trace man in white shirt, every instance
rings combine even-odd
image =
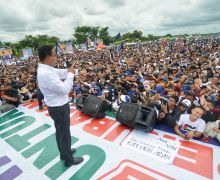
[[[194,137],[198,138],[201,137],[204,132],[205,128],[205,121],[202,119],[201,118],[204,113],[204,109],[201,107],[196,107],[192,109],[192,113],[190,114],[185,114],[181,115],[179,120],[176,125],[174,129],[177,134],[183,138],[187,140],[189,140],[193,138]]]
[[[65,166],[69,167],[69,166],[78,164],[83,161],[83,157],[73,157],[72,155],[77,149],[71,149],[70,121],[70,108],[68,103],[69,101],[68,95],[73,85],[73,81],[75,70],[73,66],[68,69],[57,69],[53,67],[57,59],[55,49],[51,46],[45,45],[40,47],[38,52],[39,54],[40,63],[38,64],[37,77],[38,85],[41,91],[44,96],[44,102],[48,107],[48,111],[51,117],[54,121],[54,123],[56,130],[56,139],[59,151],[60,151],[60,158],[65,161]]]

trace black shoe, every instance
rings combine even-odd
[[[43,110],[43,106],[39,106],[39,110]]]
[[[72,148],[71,151],[72,155],[76,152],[76,148]],[[63,160],[65,160],[61,157],[60,155],[60,159]]]
[[[83,157],[73,157],[73,160],[70,162],[65,161],[65,164],[63,164],[67,167],[71,167],[70,166],[79,164],[80,163],[84,160]]]

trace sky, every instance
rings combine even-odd
[[[110,35],[114,36],[120,32],[121,34],[135,30],[141,30],[146,37],[149,34],[157,35],[174,34],[186,34],[220,32],[220,0],[0,0],[0,41],[8,42],[21,40],[26,35],[31,35],[46,34],[50,36],[56,36],[62,40],[68,40],[73,38],[74,28],[78,26],[87,25],[85,26],[109,27]]]

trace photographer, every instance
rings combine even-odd
[[[176,105],[178,101],[178,97],[174,95],[169,98],[168,102],[167,102],[163,100],[161,102],[161,111],[159,115],[159,117],[158,124],[162,124],[162,123],[166,124],[171,127],[173,128],[176,124],[176,122],[179,118],[181,113],[179,110]]]

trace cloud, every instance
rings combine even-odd
[[[118,8],[122,6],[125,6],[126,4],[126,0],[111,0],[109,1],[104,1],[109,7],[110,8]]]
[[[108,26],[111,35],[113,36],[119,32],[123,33],[130,32],[134,30],[141,30],[145,35],[152,34],[165,34],[169,33],[174,34],[220,32],[220,3],[216,0],[170,0],[166,1],[162,0],[143,0],[139,1],[129,0],[89,0],[91,1],[83,0],[79,1],[75,0],[53,0],[49,1],[39,0],[16,0],[18,1],[9,0],[5,1],[0,1],[0,22],[1,26],[0,31],[0,41],[16,41],[22,39],[25,35],[30,34],[34,35],[39,34],[47,34],[52,36],[56,36],[63,40],[68,39],[72,39],[75,27],[84,25],[104,27]]]

